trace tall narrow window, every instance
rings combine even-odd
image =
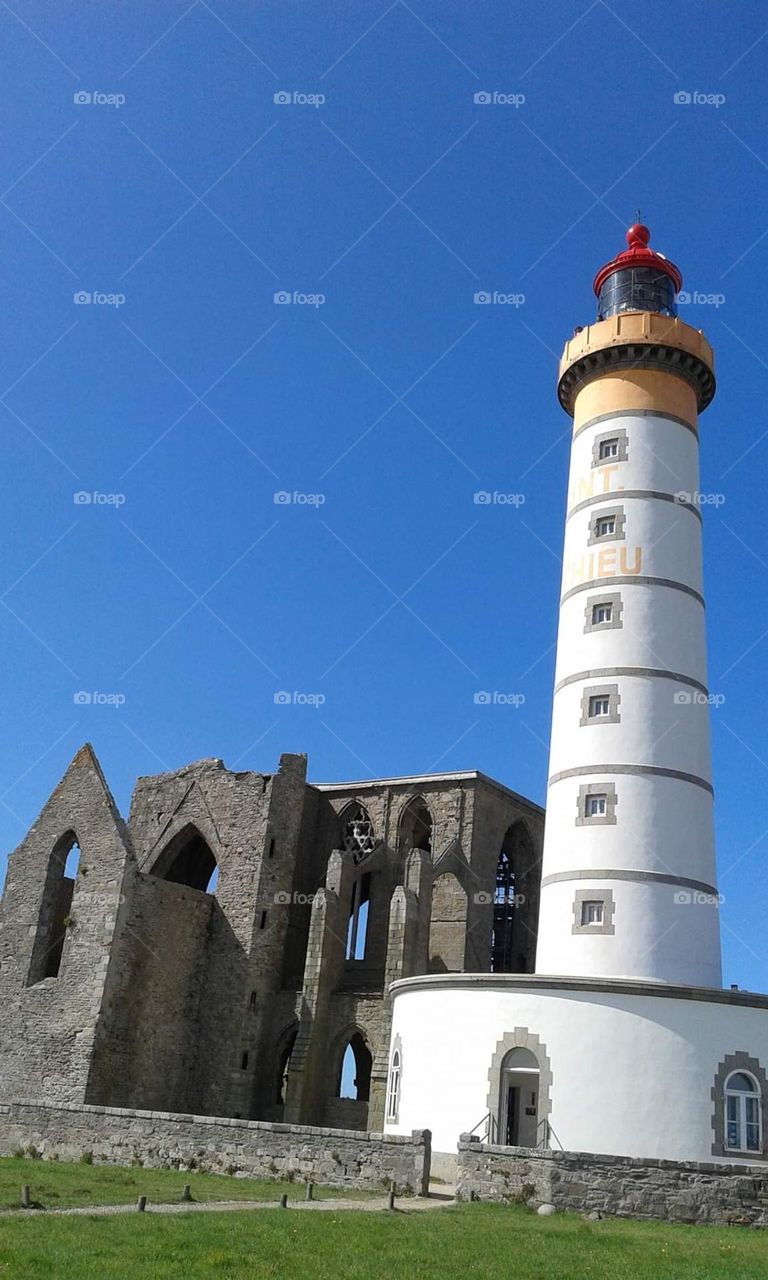
[[[392,1058],[390,1070],[388,1095],[386,1113],[387,1120],[394,1123],[398,1121],[401,1069],[401,1058],[399,1049],[395,1049]]]
[[[493,901],[493,915],[490,964],[491,973],[522,973],[532,971],[535,945],[535,923],[537,915],[536,896],[538,889],[537,860],[528,830],[523,822],[515,821],[505,834],[497,864]]]
[[[342,830],[342,846],[344,850],[352,853],[358,862],[374,850],[376,846],[376,839],[372,821],[366,809],[358,803],[348,805],[341,815],[340,819]]]
[[[358,878],[353,888],[348,925],[346,945],[346,960],[360,960],[365,959],[370,901],[371,883],[371,873],[366,873]]]
[[[754,1079],[745,1072],[734,1072],[727,1079],[725,1089],[726,1148],[731,1151],[750,1152],[760,1152],[762,1147],[762,1123],[760,1091]]]
[[[70,917],[76,879],[79,866],[80,850],[75,833],[69,830],[54,846],[47,871],[28,981],[32,985],[47,978],[56,978],[59,974],[67,931],[71,923]]]
[[[368,1102],[370,1093],[370,1081],[373,1061],[372,1056],[360,1032],[355,1032],[347,1042],[340,1066],[337,1080],[336,1097]]]

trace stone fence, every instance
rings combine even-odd
[[[534,1205],[550,1203],[560,1210],[662,1220],[723,1225],[768,1226],[768,1170],[765,1166],[683,1162],[483,1145],[462,1134],[458,1154],[457,1197],[462,1200],[526,1201]]]
[[[234,1119],[72,1104],[50,1105],[34,1102],[9,1102],[0,1104],[0,1154],[7,1155],[32,1148],[45,1159],[80,1160],[84,1155],[93,1162],[235,1174],[278,1180],[314,1181],[322,1184],[383,1191],[394,1180],[399,1194],[427,1194],[431,1154],[431,1133],[424,1129],[402,1136]]]

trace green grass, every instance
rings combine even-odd
[[[768,1280],[768,1235],[740,1228],[720,1229],[610,1220],[592,1223],[570,1214],[541,1219],[522,1208],[486,1205],[469,1205],[412,1214],[399,1213],[240,1211],[180,1216],[48,1217],[34,1213],[0,1222],[0,1274],[22,1280],[179,1280],[322,1280],[486,1280],[495,1275],[507,1280]]]
[[[30,1199],[46,1208],[55,1208],[132,1203],[144,1194],[153,1203],[180,1202],[183,1186],[189,1183],[194,1201],[248,1200],[278,1200],[281,1194],[287,1193],[290,1199],[304,1199],[305,1184],[233,1177],[228,1175],[61,1162],[12,1157],[0,1159],[0,1209],[19,1208],[22,1184],[30,1184]],[[316,1198],[365,1198],[371,1194],[347,1188],[315,1187]]]

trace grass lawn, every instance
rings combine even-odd
[[[494,1275],[504,1280],[763,1280],[768,1277],[768,1234],[739,1228],[719,1229],[607,1220],[592,1224],[574,1215],[539,1218],[525,1209],[487,1205],[468,1205],[408,1215],[398,1213],[241,1211],[191,1215],[48,1218],[38,1214],[0,1221],[0,1274],[24,1280],[46,1278],[88,1280],[204,1280],[400,1280],[486,1280]]]
[[[146,1195],[151,1203],[180,1202],[183,1186],[189,1183],[194,1201],[248,1200],[279,1200],[281,1193],[287,1193],[290,1199],[304,1199],[305,1184],[242,1178],[218,1174],[70,1163],[11,1157],[0,1159],[0,1208],[19,1208],[22,1185],[29,1184],[31,1200],[49,1208],[135,1203],[140,1195]],[[348,1189],[316,1187],[315,1198],[368,1198],[369,1193]]]

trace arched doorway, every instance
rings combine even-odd
[[[524,1047],[516,1047],[506,1054],[501,1067],[499,1110],[498,1142],[502,1145],[535,1148],[538,1144],[538,1104],[540,1080],[540,1066],[532,1051]]]

